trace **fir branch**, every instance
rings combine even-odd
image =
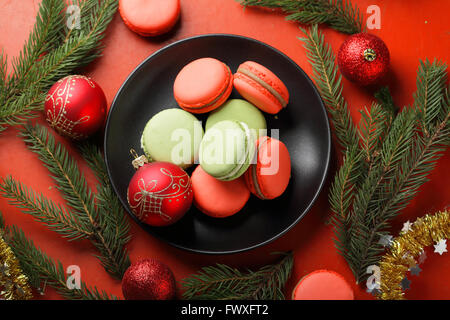
[[[313,68],[314,79],[330,116],[338,141],[345,153],[345,151],[351,148],[355,145],[359,145],[359,140],[357,130],[350,115],[347,104],[342,94],[342,77],[338,72],[335,62],[335,56],[330,46],[325,43],[323,34],[318,29],[316,24],[308,31],[302,29],[307,38],[298,38],[304,42],[304,45],[307,50],[307,55]]]
[[[104,233],[114,235],[109,238],[108,242],[112,243],[111,247],[118,248],[124,248],[131,238],[129,234],[129,223],[123,207],[113,189],[108,176],[106,166],[100,148],[91,142],[87,141],[80,144],[79,148],[83,157],[96,175],[99,182],[97,188],[97,192],[95,196],[98,209],[101,213],[107,213],[99,215],[99,225],[106,230]],[[118,252],[117,251],[116,255],[120,261],[120,265],[129,266],[130,262],[127,254]]]
[[[285,298],[282,289],[289,278],[293,267],[293,255],[290,253],[282,253],[283,257],[278,263],[265,266],[254,272],[249,270],[242,272],[229,266],[221,264],[202,268],[198,273],[182,280],[182,285],[185,290],[183,294],[183,299],[200,300],[210,299],[219,300],[240,300],[244,299],[255,300],[281,300]]]
[[[4,108],[0,109],[0,132],[4,130],[9,126],[20,125],[28,119],[35,117],[36,113],[34,112],[42,109],[43,102],[45,99],[46,94],[38,87],[33,87],[28,90],[19,96],[14,99],[10,99],[6,104]]]
[[[80,223],[76,216],[61,206],[47,199],[42,195],[36,194],[33,190],[29,189],[21,183],[10,176],[2,179],[0,186],[0,192],[5,198],[9,199],[9,203],[23,210],[23,212],[31,215],[50,229],[71,240],[88,239],[93,236],[93,232],[86,230],[86,226]]]
[[[96,0],[86,0],[98,2],[93,6],[91,15],[87,21],[86,32],[74,33],[60,46],[44,57],[31,71],[33,75],[28,84],[30,86],[38,85],[44,90],[48,90],[57,80],[90,63],[99,56],[102,48],[102,40],[104,37],[104,32],[112,19],[117,9],[118,1],[114,0],[103,0],[99,2]]]
[[[368,167],[367,171],[369,172],[374,164],[380,153],[380,148],[383,140],[383,136],[388,130],[391,121],[391,116],[380,104],[373,103],[369,111],[366,107],[361,113],[360,129],[359,132],[361,143],[361,149],[363,150]]]
[[[4,104],[3,103],[6,98],[7,92],[6,88],[7,82],[7,73],[8,75],[7,66],[7,57],[2,50],[0,53],[0,106]]]
[[[384,110],[390,114],[392,119],[393,119],[398,112],[399,111],[399,107],[395,105],[395,103],[389,89],[389,87],[385,86],[387,87],[383,87],[376,92],[375,92],[374,96],[375,98]]]
[[[38,20],[34,28],[35,33],[30,36],[30,40],[24,49],[22,56],[18,60],[16,68],[18,72],[8,83],[8,97],[2,107],[0,117],[0,131],[11,125],[20,124],[35,116],[34,111],[42,109],[45,98],[45,93],[57,80],[71,74],[76,70],[88,64],[101,55],[103,47],[102,41],[105,35],[105,31],[117,10],[118,0],[86,0],[81,2],[86,9],[82,11],[82,28],[76,32],[68,30],[66,35],[61,35],[65,23],[61,23],[46,33],[44,19],[52,25],[56,19],[56,10],[40,10],[48,16],[47,21],[43,16],[42,21]],[[47,5],[56,1],[65,5],[63,0],[46,0]],[[57,39],[63,39],[59,46],[55,46]],[[49,42],[45,44],[44,38]],[[38,58],[32,60],[37,54]]]
[[[435,79],[436,74],[435,69],[437,65],[444,65],[437,62],[431,63],[425,61],[418,70],[418,92],[427,92],[426,88],[431,83],[442,83],[438,86],[430,86],[431,90],[428,90],[428,97],[436,97],[432,99],[423,99],[424,95],[416,94],[415,108],[406,108],[397,116],[383,145],[381,166],[373,180],[368,179],[366,183],[367,188],[362,188],[357,199],[362,199],[362,203],[355,200],[355,207],[360,210],[355,212],[354,229],[359,231],[352,236],[353,244],[349,249],[348,255],[353,259],[348,259],[358,281],[364,280],[367,275],[365,271],[368,266],[378,262],[380,253],[383,249],[378,242],[379,238],[389,227],[389,222],[397,216],[410,202],[424,183],[428,181],[428,175],[432,170],[450,142],[450,129],[449,125],[450,109],[443,84],[447,73],[439,72],[439,79]],[[431,111],[432,106],[427,114],[425,102],[427,104],[437,100],[440,102],[438,110]],[[424,132],[425,126],[419,124],[428,121],[428,132]],[[428,116],[434,118],[429,121]]]
[[[421,61],[417,72],[417,91],[414,96],[415,100],[414,105],[421,112],[421,126],[425,134],[429,134],[429,132],[432,128],[435,120],[438,116],[441,110],[441,106],[443,102],[444,96],[442,93],[446,87],[447,79],[446,72],[447,66],[441,62],[436,60],[432,64],[428,59],[424,61]]]
[[[14,226],[5,231],[5,239],[20,262],[22,269],[30,280],[30,284],[40,291],[42,283],[53,288],[61,295],[67,299],[74,300],[117,300],[115,296],[109,295],[104,291],[100,291],[95,287],[89,287],[81,280],[81,289],[71,289],[67,286],[66,274],[63,266],[61,262],[52,259],[35,246],[31,240],[27,239],[22,230]]]
[[[10,93],[15,95],[18,91],[26,89],[24,85],[27,81],[30,71],[35,63],[45,54],[60,45],[61,41],[61,32],[64,25],[64,20],[62,14],[65,5],[63,0],[43,0],[40,5],[35,24],[27,42],[25,44],[23,49],[19,54],[17,58],[13,59],[13,74],[10,80]]]
[[[338,31],[349,34],[359,33],[363,31],[363,18],[357,6],[353,6],[351,1],[337,0],[238,0],[243,6],[255,6],[280,9],[288,15],[285,19],[308,25],[321,24],[326,24],[330,27]]]
[[[87,140],[87,141],[80,142],[77,146],[82,156],[96,176],[98,180],[101,185],[110,185],[110,182],[105,163],[101,150],[91,141]]]
[[[34,126],[26,125],[21,134],[29,149],[37,154],[40,159],[50,172],[57,185],[68,205],[72,208],[72,212],[84,229],[93,232],[92,243],[100,253],[98,257],[106,271],[120,280],[130,263],[127,252],[124,246],[129,239],[128,234],[128,223],[117,199],[112,201],[113,195],[107,191],[100,189],[98,194],[99,204],[95,203],[95,196],[87,185],[85,178],[79,171],[75,161],[69,155],[66,149],[60,144],[56,144],[53,136],[49,134],[46,128],[39,125]]]
[[[427,181],[427,177],[448,145],[450,140],[449,117],[449,89],[445,87],[447,82],[446,67],[443,63],[436,61],[431,63],[427,60],[421,63],[418,71],[417,88],[414,106],[399,113],[388,90],[384,89],[375,95],[381,103],[372,105],[371,109],[363,112],[360,125],[359,138],[355,138],[358,134],[352,124],[347,105],[341,96],[342,90],[336,68],[335,59],[330,47],[325,42],[314,26],[306,35],[305,44],[319,90],[326,105],[336,132],[337,137],[345,151],[344,163],[338,172],[330,192],[330,202],[334,215],[332,219],[335,236],[335,244],[338,250],[345,258],[358,281],[365,279],[367,266],[377,263],[382,247],[378,242],[380,236],[384,234],[389,227],[390,221],[400,213],[417,193],[421,185]],[[360,144],[360,151],[351,149]]]
[[[362,173],[361,166],[363,162],[363,153],[356,145],[353,148],[349,149],[344,157],[342,165],[335,176],[333,183],[330,189],[329,198],[331,209],[334,214],[331,218],[331,222],[334,226],[335,244],[339,253],[347,259],[347,252],[346,248],[350,246],[352,230],[351,217],[350,213],[354,199],[358,181]]]

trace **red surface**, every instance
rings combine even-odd
[[[109,105],[116,92],[129,73],[144,59],[156,50],[174,41],[199,34],[212,33],[234,33],[255,38],[276,47],[293,59],[311,76],[312,72],[301,43],[296,37],[303,36],[297,24],[284,21],[284,15],[265,10],[242,8],[235,0],[181,0],[182,10],[180,22],[170,34],[156,39],[142,38],[128,29],[120,17],[116,16],[106,35],[104,55],[85,72],[103,87]],[[178,281],[206,264],[227,263],[234,266],[257,267],[273,261],[274,257],[268,254],[274,251],[295,250],[295,268],[286,288],[287,298],[300,278],[317,269],[333,270],[343,275],[355,291],[355,299],[371,299],[362,286],[356,285],[351,272],[343,259],[334,249],[332,228],[327,223],[330,213],[327,195],[330,182],[336,169],[337,155],[335,151],[327,185],[312,209],[300,223],[281,238],[263,247],[237,255],[219,256],[199,255],[175,249],[142,231],[135,223],[130,220],[132,237],[128,247],[133,262],[141,258],[156,258],[169,265]],[[378,4],[382,10],[381,30],[370,31],[382,38],[390,49],[392,67],[388,80],[397,105],[410,105],[413,101],[418,63],[420,59],[437,57],[450,64],[450,23],[446,14],[450,9],[450,2],[445,0],[435,1],[407,1],[355,0],[364,13],[369,5]],[[0,209],[5,216],[7,224],[15,224],[21,227],[30,238],[50,256],[61,261],[65,267],[73,264],[80,265],[82,280],[121,297],[121,284],[107,275],[93,255],[95,251],[88,242],[70,243],[42,226],[16,208],[8,205],[6,199],[0,199]],[[11,128],[0,135],[0,177],[11,175],[26,185],[58,202],[63,202],[45,168],[41,164],[35,154],[31,153],[17,136],[17,128]],[[33,25],[39,1],[25,0],[20,1],[2,0],[0,6],[0,46],[11,58],[18,54]],[[449,161],[450,153],[447,152],[413,202],[393,224],[392,231],[397,234],[403,222],[446,207],[450,198],[450,188],[446,185],[450,179]],[[450,254],[438,255],[430,250],[419,277],[411,276],[412,284],[406,295],[410,299],[450,299]],[[355,120],[359,119],[359,109],[371,104],[371,92],[344,80],[344,92]],[[325,30],[325,36],[336,52],[347,36],[331,30]],[[76,156],[82,170],[93,184],[93,176],[69,142],[61,138]],[[55,299],[59,296],[50,288],[41,299]]]

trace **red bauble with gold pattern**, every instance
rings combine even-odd
[[[80,75],[71,75],[57,81],[50,89],[46,97],[44,110],[46,118],[50,125],[60,134],[76,140],[85,139],[100,129],[104,123],[107,108],[105,94],[99,85],[94,81],[88,77]]]
[[[175,298],[176,292],[176,284],[174,276],[171,270],[166,265],[155,259],[144,259],[132,264],[125,273],[122,280],[122,291],[126,300],[170,300]]]
[[[346,41],[341,46],[338,53],[338,63],[340,71],[348,80],[364,86],[377,83],[380,80],[385,76],[389,69],[390,57],[389,51],[385,43],[378,37],[374,35],[366,33],[360,33],[348,37]]]
[[[167,162],[154,162],[145,164],[138,169],[130,181],[127,192],[127,197],[130,208],[139,220],[151,226],[165,226],[170,225],[178,221],[188,211],[192,204],[193,198],[193,193],[190,178],[184,170],[174,164]]]

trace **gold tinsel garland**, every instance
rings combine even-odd
[[[405,299],[402,289],[401,283],[409,269],[416,264],[416,260],[421,254],[425,247],[430,246],[439,241],[450,238],[450,214],[448,210],[431,215],[427,215],[416,220],[408,231],[402,233],[393,241],[391,246],[387,253],[383,256],[380,262],[381,279],[380,280],[380,288],[381,292],[378,296],[379,299],[388,300],[400,300]]]
[[[18,261],[11,249],[4,240],[0,230],[0,298],[8,300],[23,300],[30,299],[33,297],[31,289],[29,285],[27,276],[23,274]]]

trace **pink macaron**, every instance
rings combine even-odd
[[[276,114],[289,103],[289,94],[288,90],[282,81],[271,71],[265,67],[253,61],[247,61],[240,65],[237,71],[234,75],[234,86],[239,93],[246,99],[263,111],[272,114]]]
[[[173,89],[175,98],[181,108],[192,113],[205,113],[213,110],[225,103],[231,93],[233,86],[233,75],[229,68],[225,63],[213,58],[202,58],[191,62],[180,71],[175,80]]]
[[[235,214],[243,208],[249,199],[250,193],[243,178],[243,177],[230,181],[225,181],[219,180],[211,176],[203,170],[199,164],[192,174],[191,179],[194,196],[194,205],[201,211],[207,215],[217,218],[224,218]]]
[[[180,8],[180,0],[119,0],[119,12],[124,22],[128,27],[128,28],[142,36],[156,36],[168,32],[175,25],[179,18],[181,9]]]
[[[341,275],[333,271],[325,270],[317,270],[303,277],[294,288],[292,295],[292,300],[354,300],[354,293],[351,287]]]
[[[282,195],[288,186],[291,175],[291,162],[289,152],[286,146],[280,141],[276,139],[267,137],[261,137],[257,143],[257,154],[256,163],[251,165],[245,174],[245,180],[250,191],[259,198],[265,200],[273,199]]]

